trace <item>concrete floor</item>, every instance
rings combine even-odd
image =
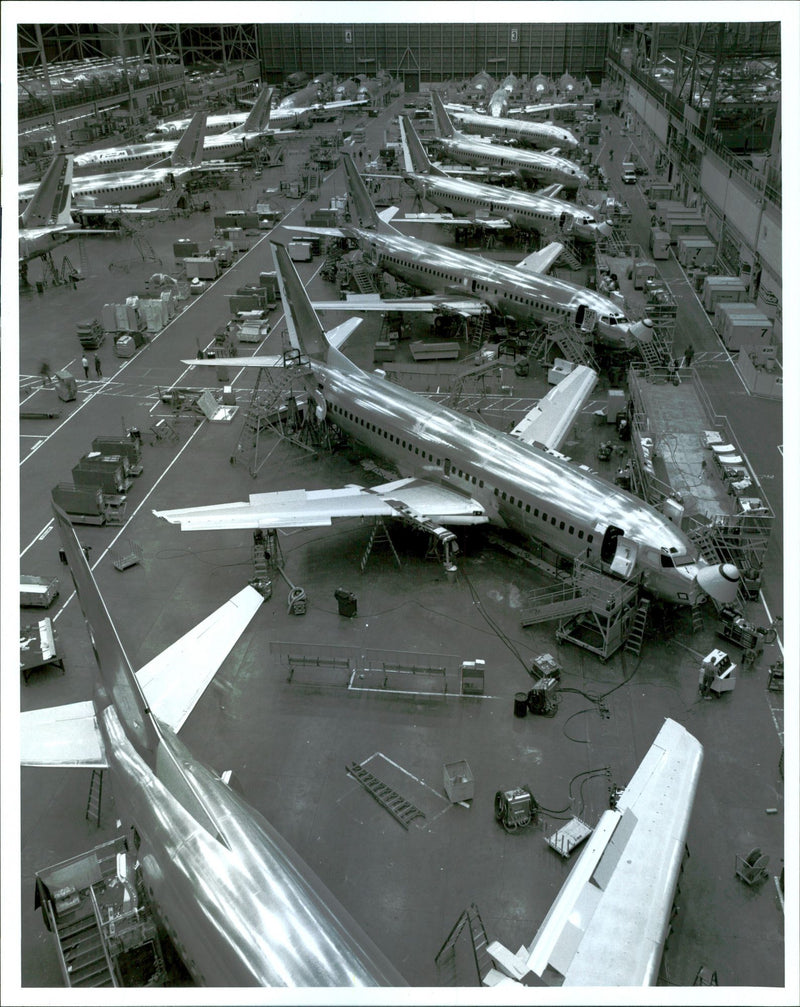
[[[193,712],[181,734],[191,750],[217,770],[235,769],[248,799],[310,864],[414,987],[441,984],[433,958],[463,909],[476,902],[490,938],[514,948],[530,942],[571,866],[546,845],[544,837],[574,813],[594,824],[608,804],[609,784],[625,785],[667,716],[677,720],[702,741],[705,757],[690,829],[677,915],[662,966],[662,986],[691,986],[701,965],[716,970],[722,986],[780,988],[784,982],[784,917],[774,881],[783,865],[782,695],[766,691],[767,665],[779,656],[773,646],[755,668],[741,671],[735,692],[712,701],[697,698],[698,663],[718,642],[711,617],[694,636],[687,617],[679,616],[671,631],[649,633],[639,660],[620,652],[604,665],[587,652],[555,642],[552,624],[522,630],[519,610],[527,591],[548,584],[543,575],[475,533],[463,537],[458,577],[451,583],[417,536],[391,531],[403,563],[399,570],[385,546],[376,548],[363,575],[358,565],[370,528],[350,521],[329,529],[281,535],[287,576],[309,595],[306,615],[289,615],[281,579]],[[242,499],[255,490],[336,486],[371,479],[350,451],[314,456],[281,442],[254,481],[243,466],[229,464],[241,423],[196,425],[182,418],[177,444],[144,445],[144,471],[130,491],[124,528],[77,526],[100,586],[134,665],[138,667],[242,587],[251,575],[249,533],[185,534],[152,516],[151,509]],[[47,614],[55,620],[67,674],[45,671],[20,690],[23,711],[89,697],[95,660],[52,529],[50,493],[97,436],[149,425],[168,410],[157,401],[156,386],[200,385],[203,377],[181,365],[229,319],[227,294],[272,267],[265,234],[214,284],[130,361],[114,357],[108,339],[100,351],[104,379],[80,381],[77,402],[61,403],[61,418],[20,422],[21,571],[60,578],[61,593]],[[20,295],[20,384],[28,389],[42,359],[80,374],[76,323],[99,315],[103,302],[123,299],[154,272],[172,270],[171,243],[179,237],[211,237],[211,214],[200,213],[147,231],[162,264],[135,261],[115,238],[87,243],[89,269],[85,283]],[[24,769],[21,773],[21,982],[23,987],[60,987],[56,955],[33,902],[33,873],[115,835],[113,795],[105,793],[101,829],[84,821],[89,772]],[[486,660],[485,696],[434,695],[425,680],[414,695],[352,687],[333,676],[290,676],[278,654],[288,642]],[[746,401],[731,365],[702,359],[720,348],[716,335],[689,296],[681,301],[680,325],[696,349],[698,370],[749,451],[778,518],[763,593],[772,613],[782,611],[780,405],[748,396],[746,423],[735,412]],[[562,662],[565,692],[555,718],[513,717],[514,694],[531,686],[526,663],[546,651]],[[344,772],[354,759],[391,784],[426,813],[405,831]],[[493,819],[494,792],[526,783],[547,813],[525,833],[508,836]],[[471,808],[450,805],[443,793],[443,764],[467,759],[477,785]],[[302,158],[292,153],[287,165],[216,199],[215,210],[248,207]],[[734,878],[734,858],[757,845],[770,855],[770,879],[757,891]],[[592,452],[599,432],[586,418],[564,450],[600,468]],[[298,219],[344,189],[339,173],[326,179],[319,205],[267,196]],[[130,540],[143,546],[143,563],[119,573],[109,554]],[[369,362],[374,325],[364,324],[346,348],[360,363]],[[400,100],[378,119],[363,119],[374,153]],[[357,594],[358,615],[340,617],[333,592],[341,586]],[[541,395],[543,372],[533,367],[530,379],[515,381],[514,395]],[[639,192],[626,188],[638,228],[646,219]],[[277,309],[267,351],[275,351],[282,324]],[[598,153],[615,184],[619,158],[609,165],[603,144]],[[55,393],[22,393],[26,409]],[[475,976],[462,964],[456,984],[474,986]],[[247,381],[236,375],[237,402],[247,401]],[[308,283],[322,264],[319,258],[300,270]],[[570,782],[587,770],[600,770],[581,788]],[[752,618],[764,626],[767,616],[754,604]],[[107,266],[131,258],[127,271]]]

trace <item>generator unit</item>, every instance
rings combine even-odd
[[[507,832],[513,832],[519,829],[525,828],[531,824],[538,809],[538,805],[529,787],[518,787],[505,791],[498,791],[495,796],[495,818]]]

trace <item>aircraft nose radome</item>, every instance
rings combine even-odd
[[[740,574],[736,566],[729,563],[722,563],[703,567],[698,573],[696,579],[698,586],[714,600],[721,604],[730,604],[735,601],[739,584]]]

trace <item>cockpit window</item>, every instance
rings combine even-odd
[[[663,551],[661,553],[661,564],[662,568],[673,568],[674,564],[673,557]]]

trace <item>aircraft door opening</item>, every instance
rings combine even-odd
[[[607,564],[611,564],[615,556],[617,545],[617,540],[624,535],[624,530],[617,526],[609,525],[604,534],[601,546],[601,560]]]
[[[448,477],[451,473],[451,468],[452,468],[450,459],[446,458],[444,460],[444,475]]]

